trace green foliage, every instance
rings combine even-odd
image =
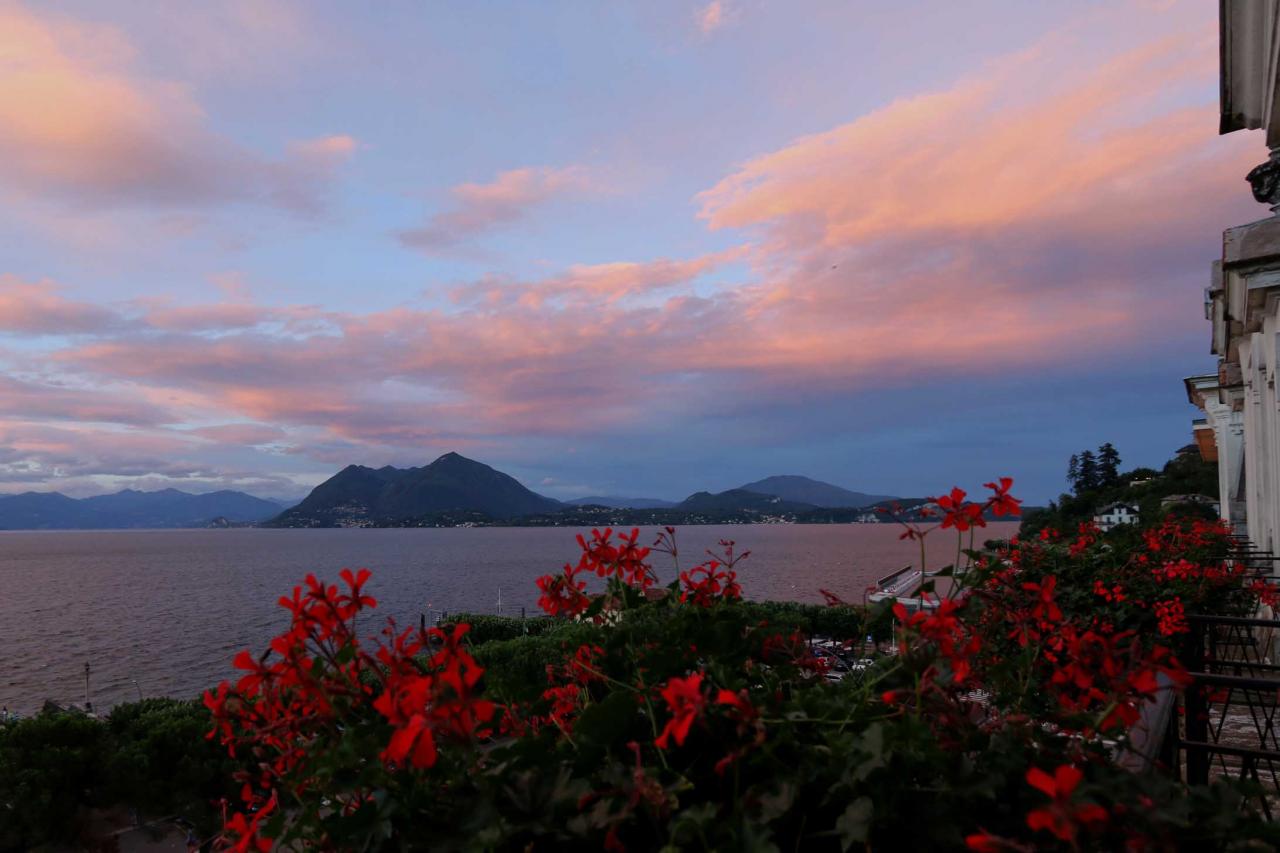
[[[600,647],[594,664],[610,681],[587,679],[580,689],[582,706],[567,735],[547,724],[538,737],[500,740],[465,782],[470,795],[452,800],[447,809],[417,816],[417,820],[436,820],[437,843],[459,849],[597,849],[606,835],[630,849],[962,850],[966,835],[981,828],[1025,839],[1027,813],[1046,801],[1024,778],[1028,768],[1078,760],[1082,748],[1091,753],[1083,795],[1129,817],[1113,824],[1097,849],[1112,849],[1137,835],[1160,849],[1223,849],[1227,842],[1275,841],[1276,831],[1242,808],[1237,790],[1224,786],[1190,790],[1156,774],[1138,777],[1106,760],[1107,749],[1065,738],[1036,725],[994,726],[952,724],[957,739],[939,737],[939,721],[926,712],[889,710],[878,698],[885,688],[916,690],[922,674],[911,660],[890,660],[860,676],[832,685],[765,651],[769,640],[809,626],[855,639],[864,632],[864,614],[850,607],[825,622],[819,608],[779,603],[724,603],[708,609],[681,607],[669,601],[640,605],[606,628],[569,623],[561,633],[482,644],[476,651],[486,665],[504,670],[520,659],[526,680],[522,703],[546,686],[545,666],[561,667],[581,642]],[[706,707],[684,746],[657,753],[650,747],[666,714],[657,686],[688,675],[691,666],[701,667],[714,690],[746,691],[768,729],[760,738],[723,707]],[[1091,613],[1092,577],[1115,570],[1141,541],[1136,531],[1124,531],[1133,541],[1115,537],[1072,557],[1065,544],[1049,547],[1036,572],[1060,574],[1063,609]],[[385,850],[426,829],[404,813],[382,810],[389,824]],[[1034,838],[1045,849],[1063,849],[1044,833]],[[1133,811],[1138,801],[1156,804]]]
[[[735,604],[761,619],[768,619],[794,627],[808,635],[845,639],[859,639],[862,634],[876,632],[877,639],[886,639],[891,633],[891,620],[887,618],[868,619],[857,605],[835,607],[794,602],[764,601],[745,601]],[[446,629],[461,623],[469,624],[468,640],[478,647],[494,641],[511,640],[527,636],[540,636],[565,631],[567,622],[542,616],[524,619],[513,617],[482,614],[459,613],[450,615],[440,626]]]
[[[1143,527],[1159,523],[1169,512],[1160,502],[1171,495],[1198,494],[1216,497],[1218,493],[1217,465],[1201,459],[1198,454],[1187,449],[1180,451],[1158,471],[1141,467],[1122,474],[1115,470],[1119,457],[1109,443],[1102,445],[1096,457],[1088,451],[1092,473],[1087,472],[1083,454],[1072,455],[1068,468],[1068,477],[1074,492],[1062,494],[1045,509],[1026,513],[1019,534],[1026,538],[1048,528],[1071,534],[1083,523],[1089,522],[1098,509],[1115,501],[1136,506]],[[1175,514],[1193,518],[1213,518],[1213,513],[1197,508],[1180,505],[1171,509]]]
[[[829,606],[784,602],[759,602],[749,601],[733,605],[742,608],[751,617],[794,628],[809,637],[821,637],[839,640],[863,640],[869,633],[876,640],[887,640],[892,634],[892,617],[886,608],[864,610],[861,606]]]
[[[0,726],[0,848],[24,849],[47,840],[73,838],[80,809],[91,802],[93,792],[103,780],[103,759],[107,749],[105,727],[99,722],[80,713],[47,713]]]
[[[448,629],[457,624],[465,623],[470,625],[469,638],[473,644],[481,644],[493,641],[508,640],[526,636],[536,636],[559,630],[564,624],[556,620],[540,615],[524,618],[516,616],[502,616],[461,612],[451,614],[440,623],[442,628]]]
[[[104,721],[77,712],[51,711],[0,726],[0,849],[25,849],[40,843],[72,840],[80,830],[79,821],[86,807],[125,805],[149,814],[180,814],[208,832],[215,829],[219,818],[210,803],[222,797],[234,798],[238,790],[231,776],[239,768],[218,745],[204,738],[211,725],[208,713],[199,702],[167,699],[152,699],[117,706]]]
[[[1099,447],[1098,458],[1098,486],[1103,487],[1113,487],[1119,483],[1119,467],[1121,460],[1118,452],[1111,443],[1107,442]]]
[[[208,803],[222,797],[234,796],[231,777],[237,766],[219,745],[204,737],[211,727],[208,711],[198,702],[157,698],[117,706],[106,720],[108,744],[104,765],[107,795],[151,813],[184,813],[188,819],[207,824],[215,817]]]
[[[1117,449],[1109,441],[1099,447],[1096,454],[1089,449],[1071,456],[1068,463],[1067,479],[1076,495],[1116,486],[1120,482],[1119,466],[1121,461]]]
[[[511,639],[493,639],[476,645],[473,651],[475,659],[485,670],[485,690],[504,702],[526,702],[536,700],[547,686],[547,666],[559,663],[572,654],[578,645],[595,641],[604,629],[591,624],[582,624],[548,619],[543,621],[555,626],[555,630],[544,631],[541,635],[522,636]]]
[[[540,626],[526,635],[519,635],[521,619],[508,617],[463,615],[456,617],[460,622],[476,618],[468,635],[476,659],[485,669],[486,689],[503,700],[525,702],[537,699],[547,684],[547,666],[561,664],[580,644],[599,642],[601,633],[607,629],[590,624],[547,618],[525,620],[525,624]],[[722,605],[721,609],[739,614],[741,620],[754,624],[767,623],[778,630],[799,632],[806,637],[818,637],[861,642],[869,634],[881,642],[892,636],[892,616],[886,607],[865,611],[861,607],[845,606],[832,607],[791,602],[738,602]],[[626,622],[634,630],[655,632],[667,629],[663,621],[668,609],[658,606],[643,606],[625,613]]]

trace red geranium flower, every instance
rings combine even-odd
[[[687,737],[692,724],[705,706],[706,698],[702,693],[701,686],[704,677],[703,673],[699,672],[684,678],[672,677],[660,693],[672,712],[672,716],[655,742],[656,746],[666,750],[669,746],[670,740],[673,736],[677,745],[683,745]]]
[[[1071,796],[1083,777],[1083,772],[1069,764],[1057,767],[1052,776],[1038,768],[1031,768],[1026,775],[1027,782],[1051,798],[1052,802],[1048,806],[1030,811],[1026,819],[1028,827],[1034,831],[1047,830],[1063,841],[1072,841],[1078,832],[1078,824],[1105,821],[1108,816],[1107,810],[1095,804],[1070,804]]]
[[[338,600],[345,608],[354,612],[366,608],[373,608],[378,605],[375,598],[363,594],[362,588],[371,576],[370,570],[366,568],[360,568],[354,576],[350,569],[343,568],[340,573],[340,577],[350,587],[350,594],[338,596]]]
[[[966,531],[973,527],[985,527],[985,521],[982,516],[982,507],[978,505],[965,500],[967,492],[957,487],[953,487],[950,494],[936,498],[938,505],[945,511],[941,525],[943,529],[953,527],[958,531]]]
[[[995,516],[1011,515],[1015,516],[1020,515],[1020,506],[1021,500],[1007,494],[1013,483],[1013,479],[1008,477],[1001,477],[998,481],[985,483],[984,487],[992,490],[994,494],[988,502]]]

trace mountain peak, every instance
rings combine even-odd
[[[0,529],[107,529],[204,527],[213,519],[222,517],[231,521],[254,522],[266,520],[279,512],[276,505],[238,491],[226,490],[195,495],[169,488],[151,492],[132,489],[75,500],[59,493],[29,493],[20,495],[0,496]]]
[[[726,513],[746,512],[771,513],[812,510],[815,505],[785,499],[773,494],[767,494],[740,488],[714,494],[704,491],[692,494],[677,506],[679,510],[695,512]]]
[[[892,496],[857,492],[804,476],[803,475],[775,475],[741,486],[741,490],[777,496],[784,500],[805,503],[828,508],[848,507],[855,508],[867,506],[892,499]]]
[[[469,459],[454,451],[450,451],[440,456],[430,464],[465,462],[476,464],[481,464]]]
[[[444,512],[465,511],[481,512],[493,518],[511,518],[559,509],[561,503],[530,491],[513,478],[483,463],[450,451],[424,467],[405,469],[387,468],[359,477],[337,475],[318,485],[306,499],[280,516],[278,523],[291,526],[343,526],[418,518]]]

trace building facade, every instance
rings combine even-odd
[[[1101,531],[1105,532],[1121,525],[1137,524],[1139,520],[1139,514],[1137,508],[1131,505],[1122,503],[1113,503],[1099,509],[1093,517],[1093,522]]]
[[[1211,434],[1213,449],[1205,458],[1216,458],[1219,468],[1220,514],[1260,547],[1273,549],[1280,545],[1280,410],[1276,391],[1277,339],[1280,331],[1280,171],[1280,0],[1222,0],[1220,7],[1220,133],[1263,128],[1270,157],[1247,175],[1255,199],[1272,207],[1272,217],[1225,230],[1221,259],[1213,264],[1204,312],[1212,327],[1212,353],[1218,357],[1217,372],[1185,379],[1188,398],[1205,412],[1204,424],[1197,424],[1197,442],[1204,452]]]

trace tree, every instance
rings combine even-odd
[[[1069,460],[1068,467],[1067,478],[1073,491],[1077,492],[1081,490],[1079,479],[1080,475],[1079,464],[1079,456],[1076,454],[1072,454]]]
[[[1082,492],[1095,490],[1101,485],[1099,473],[1099,467],[1093,451],[1085,450],[1079,455],[1079,469],[1078,484],[1076,490],[1078,494]]]
[[[102,757],[105,750],[105,727],[99,720],[77,713],[47,713],[0,726],[0,849],[31,849],[44,842],[72,840],[82,827],[78,819],[101,779]]]
[[[1110,487],[1119,484],[1119,467],[1121,460],[1118,452],[1111,443],[1107,442],[1098,448],[1098,471],[1099,485],[1103,487]]]

